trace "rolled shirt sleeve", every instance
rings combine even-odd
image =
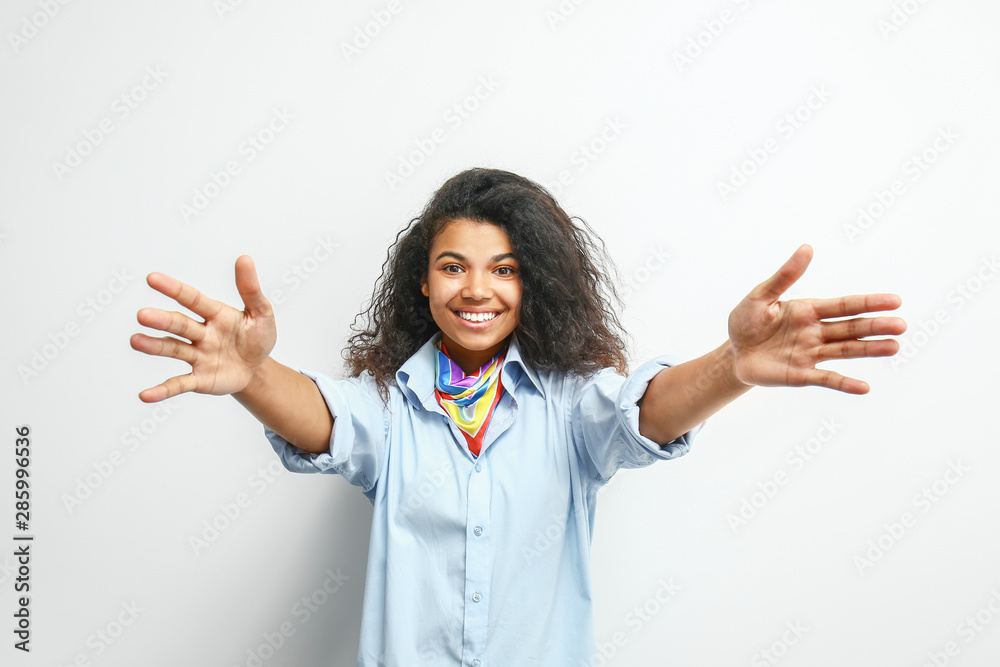
[[[602,484],[608,482],[619,469],[644,467],[662,459],[673,459],[688,453],[693,437],[704,427],[704,422],[663,446],[639,433],[639,409],[637,402],[644,394],[649,383],[659,371],[681,362],[676,355],[665,354],[654,357],[638,367],[625,378],[613,368],[606,368],[581,383],[571,405],[570,416],[573,436],[595,481]]]
[[[265,434],[286,469],[299,473],[335,473],[341,475],[350,483],[361,488],[365,494],[369,494],[377,482],[385,456],[387,421],[386,411],[376,392],[374,378],[367,371],[357,377],[335,380],[324,374],[300,369],[297,371],[314,380],[335,420],[327,451],[318,453],[305,452],[265,426]]]

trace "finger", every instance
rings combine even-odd
[[[876,318],[858,318],[821,323],[821,330],[824,342],[834,342],[844,340],[853,340],[872,336],[899,335],[906,331],[906,322],[900,318],[878,317]]]
[[[824,369],[813,369],[807,375],[805,384],[824,387],[852,394],[864,394],[869,392],[870,388],[867,382],[853,378],[847,377],[833,371]]]
[[[802,276],[810,262],[814,252],[809,244],[802,244],[775,274],[757,286],[751,293],[751,297],[764,300],[770,303],[778,300],[784,292]]]
[[[237,288],[243,301],[247,313],[254,317],[267,317],[272,315],[271,306],[262,293],[252,258],[247,255],[242,255],[237,259],[235,267],[236,281]]]
[[[139,393],[139,398],[144,402],[149,403],[161,401],[184,392],[193,391],[196,386],[196,381],[191,373],[186,375],[176,376],[171,378],[157,386],[146,389]]]
[[[175,300],[182,305],[206,319],[211,318],[223,308],[224,304],[206,296],[193,287],[165,274],[154,272],[147,275],[147,283],[154,289]]]
[[[151,355],[175,358],[193,365],[196,358],[196,353],[192,344],[168,337],[155,338],[137,332],[130,339],[131,346],[138,351]]]
[[[196,342],[202,340],[205,335],[205,328],[204,323],[198,322],[183,314],[175,311],[169,312],[154,308],[143,308],[137,312],[137,321],[144,326],[168,332]]]
[[[855,295],[826,299],[812,299],[812,305],[816,313],[821,319],[848,316],[871,312],[897,309],[901,304],[901,299],[897,294],[880,293],[878,294]]]
[[[847,340],[821,345],[818,350],[819,360],[877,357],[891,356],[897,353],[899,349],[899,343],[893,339],[880,339],[878,340]]]

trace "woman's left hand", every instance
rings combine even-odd
[[[812,247],[801,245],[776,273],[751,291],[729,315],[728,327],[736,377],[746,384],[764,386],[822,386],[853,394],[863,394],[869,391],[868,383],[829,370],[815,369],[816,364],[831,359],[892,356],[900,349],[895,339],[859,340],[865,337],[899,335],[906,330],[906,322],[898,317],[858,317],[830,322],[823,319],[854,316],[875,311],[893,310],[901,306],[901,298],[894,294],[873,294],[824,299],[797,299],[779,301],[780,296],[802,276],[812,257]]]

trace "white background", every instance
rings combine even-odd
[[[0,267],[4,320],[0,486],[3,502],[2,615],[13,626],[13,427],[32,428],[32,654],[22,655],[5,632],[2,664],[242,665],[285,620],[296,629],[265,665],[355,665],[372,507],[358,489],[333,476],[293,475],[278,467],[260,425],[231,398],[184,395],[168,401],[169,415],[137,400],[138,392],[188,368],[129,348],[140,307],[173,305],[143,282],[147,272],[163,271],[237,306],[233,261],[252,254],[267,294],[279,289],[277,360],[343,377],[341,351],[395,235],[447,177],[469,166],[503,167],[552,186],[571,214],[593,224],[632,285],[624,321],[634,340],[630,367],[664,351],[693,359],[724,342],[728,312],[803,242],[815,247],[814,261],[787,298],[900,293],[909,329],[898,357],[824,364],[872,384],[864,397],[818,388],[755,388],[709,420],[687,457],[620,473],[602,493],[593,548],[598,665],[724,665],[785,665],[923,665],[938,651],[938,664],[993,665],[1000,652],[1000,600],[996,404],[998,102],[1000,6],[987,0],[796,2],[418,2],[362,2],[70,2],[64,5],[16,0],[0,10],[0,170]],[[227,528],[197,551],[190,542],[241,493],[251,500]],[[347,581],[305,620],[292,609],[338,569]],[[268,126],[276,108],[295,116],[251,161],[244,141]],[[386,178],[439,128],[445,139],[394,187]],[[901,191],[865,228],[855,226],[859,208],[877,208],[895,179]],[[820,451],[798,468],[785,457],[813,439]],[[224,188],[205,188],[230,159],[241,167]],[[214,195],[197,215],[181,215],[197,191]],[[668,603],[656,601],[661,579],[680,587]],[[314,260],[320,237],[339,246],[325,261]],[[142,610],[118,635],[123,603]],[[456,103],[472,110],[458,124],[445,115]],[[744,162],[767,145],[774,149],[761,166]],[[751,175],[724,197],[734,169]],[[99,629],[117,634],[111,644],[97,639]]]

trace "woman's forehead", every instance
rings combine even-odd
[[[464,256],[466,253],[487,254],[513,253],[507,233],[492,222],[472,220],[463,218],[449,222],[437,235],[431,247],[431,253],[434,258],[442,252],[452,251]]]

